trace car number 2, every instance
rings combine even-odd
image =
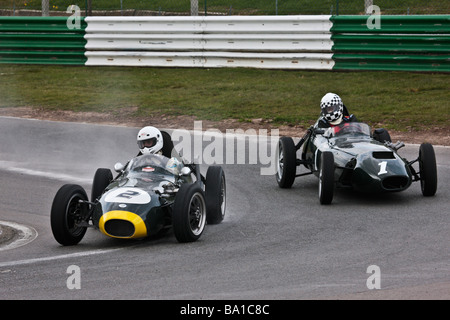
[[[106,202],[122,203],[135,204],[145,204],[150,202],[151,198],[149,194],[143,190],[136,188],[126,187],[112,190],[106,194],[105,199]]]
[[[387,169],[387,161],[383,161],[378,164],[380,167],[380,171],[379,171],[378,175],[386,174],[387,172],[386,167]]]
[[[126,199],[130,199],[134,196],[136,196],[140,195],[140,193],[135,191],[128,190],[128,191],[121,193],[115,196],[117,197],[126,198]]]

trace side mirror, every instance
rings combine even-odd
[[[114,165],[114,170],[119,173],[123,171],[125,167],[122,163],[119,162]]]
[[[180,172],[180,176],[186,176],[190,175],[192,171],[191,170],[189,167],[183,167]]]

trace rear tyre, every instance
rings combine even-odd
[[[176,197],[173,209],[173,230],[177,240],[182,243],[196,241],[201,235],[203,233],[206,222],[206,204],[203,191],[198,183],[190,184],[186,184],[181,185],[181,186]]]
[[[320,204],[330,204],[332,201],[334,193],[334,156],[332,152],[326,151],[321,154],[320,168],[319,171],[319,198]]]
[[[94,176],[91,194],[91,201],[94,202],[101,196],[103,192],[113,179],[113,177],[112,173],[110,169],[102,168],[98,168]]]
[[[206,177],[205,190],[206,210],[207,224],[217,224],[223,221],[225,215],[226,205],[226,184],[225,175],[222,167],[218,166],[210,166],[207,171]]]
[[[420,145],[419,154],[419,162],[420,178],[421,188],[423,196],[434,196],[437,190],[437,171],[435,154],[434,149],[432,145],[428,143],[424,143]]]
[[[296,152],[295,145],[292,138],[288,137],[281,137],[278,142],[276,154],[276,179],[279,187],[284,188],[291,188],[292,185],[295,179],[296,171]]]
[[[84,189],[78,185],[67,184],[61,187],[55,196],[52,204],[51,213],[51,227],[55,240],[62,245],[66,246],[75,245],[79,243],[86,233],[87,227],[80,227],[78,224],[82,222],[87,213],[88,207],[86,203],[80,203],[80,199],[87,202],[88,198]]]

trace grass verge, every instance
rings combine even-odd
[[[445,74],[399,72],[324,72],[244,69],[144,68],[0,65],[0,107],[32,107],[50,110],[93,111],[119,115],[123,109],[133,108],[135,117],[144,117],[154,115],[185,115],[194,116],[201,120],[219,121],[231,118],[246,122],[256,119],[264,119],[276,127],[281,124],[308,126],[314,123],[320,112],[319,103],[322,96],[328,92],[338,93],[350,111],[360,119],[372,125],[402,131],[450,128],[449,87],[449,76]]]

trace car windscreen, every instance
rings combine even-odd
[[[347,135],[348,136],[365,136],[370,137],[370,128],[366,123],[356,122],[350,122],[348,123],[343,123],[339,125],[332,127],[328,128],[324,135],[330,137],[335,137]]]
[[[167,165],[169,160],[170,159],[161,155],[153,154],[149,154],[147,155],[142,155],[132,159],[128,167],[128,174],[131,175],[150,173],[169,175],[173,174],[167,169]]]

